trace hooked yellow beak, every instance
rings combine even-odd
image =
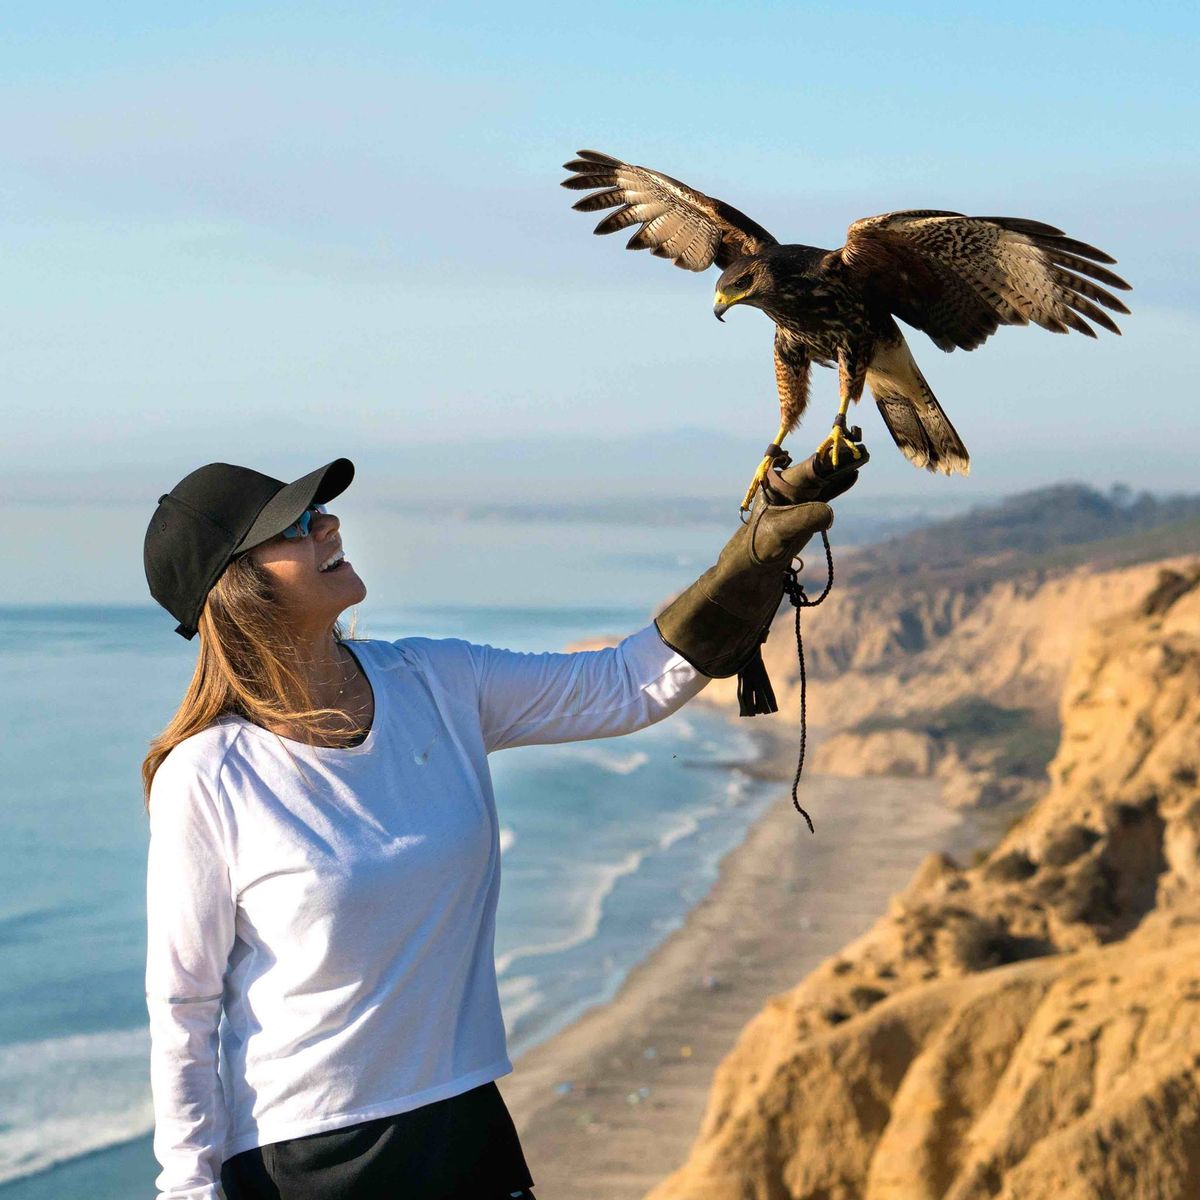
[[[747,292],[727,293],[718,289],[715,293],[713,311],[718,320],[723,321],[723,314],[731,307],[744,298]]]

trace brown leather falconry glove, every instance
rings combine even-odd
[[[787,569],[815,534],[830,528],[834,514],[827,502],[852,487],[865,460],[865,456],[834,472],[813,457],[800,464],[769,472],[749,520],[734,533],[715,564],[657,615],[655,623],[664,642],[704,674],[718,679],[738,674],[741,715],[775,712],[778,708],[758,650],[783,599]]]

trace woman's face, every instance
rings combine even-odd
[[[362,601],[367,591],[351,563],[341,555],[342,547],[339,519],[332,513],[314,513],[308,536],[288,539],[281,534],[249,550],[249,555],[269,573],[280,603],[298,628],[310,625],[317,629],[327,629],[345,609]],[[334,565],[325,570],[320,569],[331,561]]]

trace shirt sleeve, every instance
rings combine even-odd
[[[219,1179],[227,1117],[218,1071],[218,1036],[224,976],[234,938],[235,907],[224,840],[212,788],[192,763],[172,761],[176,750],[160,765],[151,790],[147,896],[147,952],[146,991],[151,1033],[151,1079],[155,1120],[154,1149],[162,1170],[156,1182],[163,1200],[221,1200]]]
[[[664,719],[697,694],[709,681],[662,641],[653,624],[609,648],[571,653],[522,653],[471,644],[470,652],[478,689],[480,714],[485,746],[489,752],[510,747],[601,738],[626,734]]]

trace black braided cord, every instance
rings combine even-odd
[[[815,833],[814,825],[809,815],[798,802],[798,791],[806,755],[807,733],[807,686],[806,669],[801,630],[801,609],[820,605],[827,597],[832,589],[834,578],[833,558],[827,531],[820,531],[827,564],[827,581],[819,596],[814,599],[809,598],[799,580],[797,567],[789,565],[786,571],[785,592],[795,609],[795,635],[798,659],[800,686],[800,743],[798,761],[791,792],[793,805],[804,818],[811,833]],[[803,569],[803,561],[799,560],[799,568]]]

